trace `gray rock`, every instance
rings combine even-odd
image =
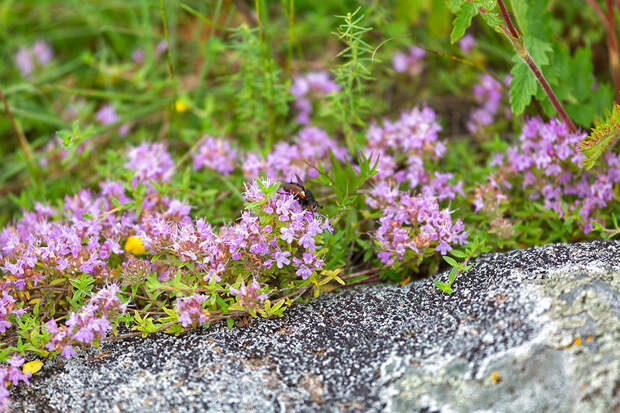
[[[221,325],[176,337],[161,335],[104,343],[100,349],[89,349],[66,361],[60,357],[47,361],[43,370],[31,379],[31,385],[12,388],[12,411],[137,412],[168,411],[198,412],[202,411],[223,412],[253,411],[270,412],[340,411],[449,412],[620,412],[620,242],[600,241],[578,244],[557,244],[500,254],[488,254],[476,260],[474,268],[459,276],[455,284],[456,292],[451,297],[435,289],[430,279],[404,285],[369,285],[354,287],[331,293],[287,311],[281,319],[257,319],[242,327],[228,329]]]

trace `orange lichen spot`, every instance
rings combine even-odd
[[[127,240],[124,249],[129,252],[134,254],[135,255],[139,255],[144,253],[144,244],[139,236],[130,236]]]
[[[491,375],[491,379],[494,384],[500,383],[501,379],[498,371],[494,371]]]
[[[592,341],[592,336],[587,336],[586,341],[588,342]]]
[[[580,337],[576,337],[573,342],[573,344],[577,346],[581,346],[582,342],[581,344],[581,339]]]

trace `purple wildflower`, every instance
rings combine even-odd
[[[236,296],[238,300],[240,305],[249,308],[256,308],[258,301],[263,302],[268,298],[267,294],[259,294],[260,290],[260,285],[256,279],[252,279],[252,283],[246,286],[244,279],[241,279],[241,283],[239,289],[229,286],[229,293]]]
[[[411,75],[414,76],[421,74],[424,69],[424,64],[422,59],[426,56],[426,51],[416,46],[411,46],[408,53],[397,52],[393,55],[392,60],[393,69],[398,73],[402,73],[406,72]]]
[[[33,375],[29,372],[27,373],[23,373],[21,367],[26,359],[15,354],[11,358],[7,360],[7,367],[0,367],[0,409],[4,409],[8,400],[10,394],[8,388],[10,384],[17,385],[22,381],[29,385],[29,378]]]
[[[290,92],[296,99],[294,105],[298,111],[297,122],[304,125],[310,123],[310,115],[312,111],[312,104],[310,98],[323,96],[333,92],[339,92],[340,86],[330,78],[327,72],[319,71],[321,72],[309,72],[304,75],[295,77],[291,86]]]
[[[115,110],[114,106],[110,104],[106,104],[101,107],[97,112],[95,117],[98,122],[103,125],[114,123],[118,121],[119,117]]]
[[[585,233],[592,231],[595,212],[608,206],[613,196],[613,185],[620,182],[618,154],[610,152],[606,154],[607,168],[599,171],[596,175],[585,171],[579,171],[579,165],[583,156],[575,147],[583,137],[583,133],[570,133],[563,122],[555,119],[545,123],[539,118],[533,118],[524,123],[519,145],[507,150],[505,167],[509,173],[521,181],[521,185],[530,200],[542,199],[545,207],[555,211],[561,218],[567,211],[576,213],[583,220]]]
[[[179,316],[177,321],[181,322],[183,327],[199,325],[205,323],[208,319],[207,315],[202,307],[201,303],[209,298],[207,296],[198,294],[194,294],[187,297],[177,298],[176,303],[176,312]]]
[[[58,327],[54,319],[50,320],[46,325],[47,331],[52,334],[51,340],[44,346],[50,351],[59,351],[64,356],[69,359],[75,353],[74,346],[77,342],[85,344],[104,338],[112,328],[111,324],[109,320],[113,319],[120,313],[124,313],[126,309],[127,304],[122,304],[116,295],[120,288],[113,284],[102,289],[90,299],[88,303],[78,312],[70,313],[65,325]]]
[[[53,52],[49,45],[46,42],[39,40],[31,47],[23,47],[19,49],[15,57],[15,62],[23,76],[29,76],[37,64],[42,67],[49,63],[53,56]]]
[[[132,147],[127,153],[128,161],[124,166],[133,172],[132,184],[135,188],[139,182],[150,186],[150,181],[159,182],[166,182],[171,178],[174,164],[164,144],[156,143],[142,143],[136,147]]]
[[[469,121],[467,123],[467,127],[470,132],[474,133],[480,130],[485,126],[493,122],[502,102],[504,95],[502,92],[502,85],[491,76],[487,74],[482,74],[479,84],[474,85],[473,90],[474,98],[479,105],[475,110],[471,112]],[[509,74],[504,81],[505,86],[509,85],[511,78]],[[507,115],[511,114],[507,111]]]
[[[144,50],[140,49],[137,49],[133,51],[131,55],[131,59],[136,63],[141,63],[144,59],[145,54]]]
[[[248,153],[243,163],[243,174],[248,178],[257,178],[261,172],[271,179],[278,179],[286,181],[296,181],[298,175],[302,180],[310,176],[316,176],[317,172],[315,168],[309,168],[308,164],[315,165],[320,161],[324,166],[329,167],[329,151],[331,150],[337,159],[344,160],[347,154],[347,149],[340,146],[321,129],[314,127],[305,127],[299,131],[293,143],[278,142],[264,160],[258,153]]]
[[[412,196],[407,192],[399,192],[398,196],[381,197],[373,199],[370,203],[381,209],[381,217],[379,221],[379,227],[374,235],[380,246],[379,258],[383,264],[392,265],[398,260],[403,261],[412,255],[417,256],[425,254],[426,249],[433,247],[444,256],[454,244],[463,245],[466,241],[468,233],[464,231],[464,226],[461,220],[453,221],[449,210],[440,208],[435,197],[423,196]],[[392,193],[392,190],[388,189],[387,193]]]
[[[470,33],[466,34],[458,41],[458,45],[462,52],[467,54],[468,53],[472,50],[476,42],[474,37],[470,34],[468,34]]]
[[[158,54],[159,55],[167,51],[167,44],[166,40],[161,40],[156,46],[156,50],[155,48],[156,54]]]
[[[220,139],[216,139],[210,136],[206,136],[203,143],[197,148],[197,153],[193,154],[193,162],[194,170],[197,170],[203,167],[214,170],[225,175],[229,175],[234,170],[237,159],[237,153],[235,149],[231,147],[230,143],[226,140]]]

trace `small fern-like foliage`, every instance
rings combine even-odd
[[[581,166],[587,170],[591,169],[602,155],[617,142],[620,135],[620,105],[615,104],[613,108],[604,121],[596,123],[590,134],[582,139],[578,145],[578,149],[585,157],[582,161]]]

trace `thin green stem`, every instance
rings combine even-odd
[[[34,181],[38,183],[38,178],[36,165],[34,162],[31,148],[23,132],[19,127],[12,113],[5,96],[0,87],[0,98],[2,101],[6,114],[10,121],[19,145],[29,166]]]
[[[164,0],[160,0],[160,11],[162,18],[164,36],[167,46],[166,50],[167,52],[167,60],[173,88],[173,101],[171,105],[172,115],[176,122],[178,122],[176,114],[177,90],[176,80],[175,75],[171,51],[171,45],[170,41],[167,21],[167,17],[164,5]]]
[[[286,73],[290,75],[291,71],[291,65],[293,52],[294,38],[294,15],[295,11],[294,4],[294,0],[289,0],[289,12],[288,10],[289,17],[288,21],[289,25],[287,52]]]

